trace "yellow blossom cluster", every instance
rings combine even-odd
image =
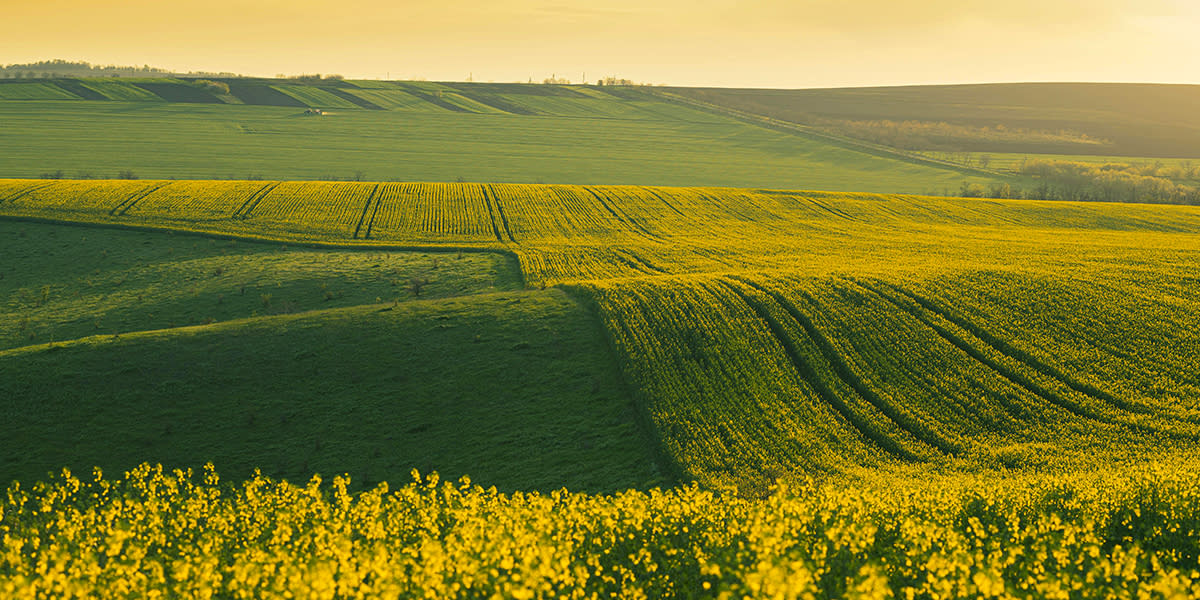
[[[974,477],[878,473],[875,481],[851,486],[832,480],[776,487],[769,497],[754,499],[689,487],[595,495],[566,492],[506,494],[472,485],[466,477],[450,483],[430,474],[404,486],[349,493],[345,476],[328,483],[316,476],[303,487],[259,476],[236,484],[222,483],[210,466],[200,475],[145,465],[114,480],[96,473],[85,481],[65,471],[50,482],[10,486],[0,514],[0,596],[7,598],[664,598],[1185,598],[1200,595],[1200,487],[1194,458],[1148,466],[1116,468],[1088,475]]]

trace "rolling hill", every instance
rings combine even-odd
[[[769,474],[843,472],[850,468],[914,463],[963,467],[1068,465],[1099,456],[1120,460],[1152,453],[1185,453],[1200,437],[1194,359],[1197,312],[1192,267],[1200,250],[1200,208],[959,199],[734,189],[515,185],[232,182],[10,182],[0,188],[0,214],[23,219],[63,219],[123,227],[146,227],[381,250],[467,248],[515,254],[528,287],[562,286],[595,309],[638,404],[674,471],[712,486],[758,486]],[[345,269],[364,268],[363,282],[390,273],[368,260],[347,262]],[[14,317],[37,311],[35,286]]]
[[[473,472],[479,481],[508,491],[564,487],[601,492],[665,482],[656,461],[654,446],[590,309],[557,290],[521,291],[511,258],[499,254],[330,251],[216,240],[190,236],[0,221],[0,238],[11,251],[0,275],[0,435],[9,441],[0,457],[0,482],[34,481],[68,466],[82,473],[96,466],[113,473],[131,469],[152,456],[165,465],[189,468],[212,462],[230,477],[249,477],[256,469],[273,477],[305,482],[314,472],[352,474],[358,487],[408,479],[411,469]],[[417,296],[412,280],[424,281]]]
[[[10,181],[0,182],[0,240],[15,252],[0,268],[2,320],[0,363],[0,473],[14,479],[1,506],[0,588],[32,596],[50,588],[79,596],[207,592],[235,596],[540,596],[1017,597],[1192,597],[1199,591],[1196,455],[1199,438],[1200,208],[697,187],[249,181]]]
[[[1200,151],[1200,85],[1174,85],[1089,83],[1021,83],[1017,84],[993,84],[781,90],[763,89],[667,88],[670,93],[729,108],[791,122],[825,124],[820,120],[941,122],[978,128],[1023,129],[1054,133],[1066,130],[1087,135],[1091,140],[1084,144],[1074,140],[1031,140],[992,139],[958,140],[963,151],[1041,154],[1079,154],[1163,158],[1198,158]]]
[[[253,178],[607,184],[692,185],[946,194],[968,183],[991,184],[1015,179],[891,153],[872,153],[782,131],[776,131],[674,102],[637,88],[512,84],[226,79],[230,94],[220,94],[186,79],[0,80],[0,117],[6,124],[0,141],[25,149],[0,158],[0,177],[114,177],[123,172],[140,178],[175,179]],[[322,109],[321,117],[305,113],[311,109]]]

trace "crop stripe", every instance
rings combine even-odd
[[[731,277],[770,296],[799,324],[816,344],[837,375],[841,378],[858,394],[899,426],[923,442],[936,448],[946,454],[955,455],[963,452],[960,447],[898,409],[875,392],[857,375],[825,335],[821,333],[809,316],[781,294],[740,276]]]
[[[115,216],[123,216],[136,204],[143,199],[163,188],[170,184],[170,181],[153,187],[146,191],[132,195],[132,196],[119,204],[110,211],[110,215]]]
[[[358,221],[353,235],[353,239],[359,239],[359,235],[365,221],[379,190],[381,184],[375,184],[367,199]]]
[[[243,220],[247,218],[252,210],[256,207],[261,200],[278,186],[279,182],[265,184],[261,189],[250,196],[230,217]]]
[[[989,356],[982,350],[973,345],[965,338],[956,334],[938,323],[911,304],[899,300],[894,296],[858,281],[853,282],[875,293],[928,326],[944,339],[971,357],[1013,383],[1045,401],[1080,417],[1107,424],[1126,427],[1152,434],[1162,434],[1183,439],[1198,439],[1200,435],[1161,429],[1138,423],[1133,423],[1110,416],[1104,415],[1068,399],[1055,392],[1044,387],[1029,377]],[[976,336],[969,329],[960,326],[965,332],[1000,354],[1018,362],[1025,362],[1018,358]],[[908,296],[907,292],[893,286],[888,286]],[[941,315],[931,310],[930,313]]]
[[[27,195],[54,185],[54,182],[47,182],[49,183],[35,184],[18,191],[12,195],[0,201],[1,202],[15,202],[21,198],[27,196]]]
[[[493,189],[487,184],[481,184],[481,187],[486,205],[488,209],[493,231],[498,241],[503,242],[505,241],[496,222],[496,216],[499,215],[504,232],[510,241],[515,243],[516,241],[509,227],[508,221],[498,198],[495,194]]]
[[[812,388],[821,400],[828,405],[865,439],[893,455],[907,461],[919,461],[920,457],[904,447],[890,436],[850,407],[816,372],[812,365],[806,360],[793,339],[785,330],[783,326],[767,309],[760,301],[745,293],[729,281],[720,281],[750,307],[767,326],[769,330],[784,350],[792,365],[800,375]],[[739,279],[739,283],[747,284]]]

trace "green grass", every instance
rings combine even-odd
[[[131,84],[121,81],[102,79],[83,80],[79,83],[87,88],[97,92],[111,100],[120,101],[162,102],[163,100],[150,92]]]
[[[66,465],[122,470],[146,460],[196,468],[211,460],[232,476],[248,476],[255,467],[278,477],[306,480],[313,472],[352,473],[360,484],[406,479],[411,468],[473,473],[479,482],[507,489],[571,488],[604,491],[659,482],[651,448],[594,316],[561,291],[511,291],[520,284],[510,259],[498,254],[319,251],[176,235],[0,221],[0,236],[7,251],[0,283],[0,436],[7,441],[0,455],[0,482],[37,479]],[[418,298],[409,289],[412,275],[429,279]]]
[[[232,216],[264,182],[13,182],[0,185],[0,210],[13,215],[89,219],[116,224],[195,228],[217,233],[291,237],[299,242],[439,244],[452,232],[453,243],[516,253],[526,282],[534,286],[567,284],[593,300],[642,409],[675,470],[708,485],[760,489],[773,474],[836,473],[849,469],[918,461],[958,469],[988,469],[1009,464],[1046,468],[1077,467],[1091,457],[1132,458],[1187,449],[1200,437],[1194,359],[1200,315],[1194,271],[1200,251],[1200,208],[1184,206],[983,200],[712,188],[664,188],[454,184],[280,183],[244,218]],[[39,286],[23,286],[23,306],[37,305]],[[377,225],[369,239],[353,234],[364,219]],[[35,245],[28,271],[46,273]],[[304,279],[297,292],[312,299],[313,284]]]
[[[259,106],[102,102],[0,102],[0,117],[5,123],[0,142],[23,150],[0,157],[0,175],[29,177],[62,169],[69,177],[84,173],[111,176],[126,168],[143,178],[244,178],[251,175],[277,179],[347,178],[361,172],[366,179],[381,180],[607,183],[741,186],[920,193],[956,190],[964,180],[988,183],[986,179],[849,150],[666,103],[612,99],[606,105],[620,117],[571,117],[349,110],[321,119],[302,118],[296,108]],[[580,98],[580,106],[592,106],[605,101]]]
[[[273,476],[305,482],[315,471],[329,475],[349,472],[360,485],[407,480],[410,470],[472,473],[477,483],[508,489],[557,489],[606,491],[661,482],[647,439],[598,328],[581,306],[560,291],[494,293],[448,299],[372,305],[228,322],[200,327],[106,336],[0,352],[0,397],[5,398],[0,434],[6,441],[0,464],[0,481],[35,480],[68,465],[83,473],[95,464],[115,473],[149,460],[173,467],[197,468],[210,460],[230,477],[247,477],[256,467]]]
[[[79,97],[74,95],[51,83],[11,83],[0,86],[0,101],[17,100],[21,101],[42,100],[79,100]]]
[[[387,88],[381,89],[370,88],[366,89],[355,89],[349,88],[344,91],[388,110],[396,110],[434,112],[446,112],[447,109],[431,104],[403,90]]]
[[[0,221],[0,244],[7,250],[0,271],[0,350],[79,337],[191,325],[250,317],[409,299],[438,298],[519,288],[520,278],[511,259],[498,254],[329,251],[154,233],[144,233]],[[411,284],[415,277],[427,282],[416,297]]]
[[[968,153],[973,164],[979,164],[980,157],[987,155],[989,162],[989,168],[1006,171],[1016,171],[1023,161],[1031,160],[1076,162],[1094,164],[1109,164],[1107,163],[1151,166],[1158,165],[1169,168],[1182,168],[1186,170],[1200,165],[1200,158],[1158,158],[1142,156],[1114,156],[1063,154],[994,153]],[[1171,179],[1184,183],[1197,182],[1197,179],[1180,178],[1172,177]],[[953,156],[931,151],[930,156],[951,158]]]
[[[287,85],[274,85],[274,89],[293,97],[310,107],[325,109],[331,108],[346,109],[358,109],[356,105],[325,90],[311,86]]]

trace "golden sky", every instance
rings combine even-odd
[[[338,73],[348,77],[440,80],[513,81],[540,80],[555,74],[575,81],[613,75],[642,82],[680,85],[779,88],[1005,81],[1128,81],[1200,83],[1200,0],[251,0],[131,0],[115,2],[76,0],[0,0],[4,33],[0,37],[0,65],[58,58],[105,64],[146,64],[179,70],[230,71],[254,75]]]

